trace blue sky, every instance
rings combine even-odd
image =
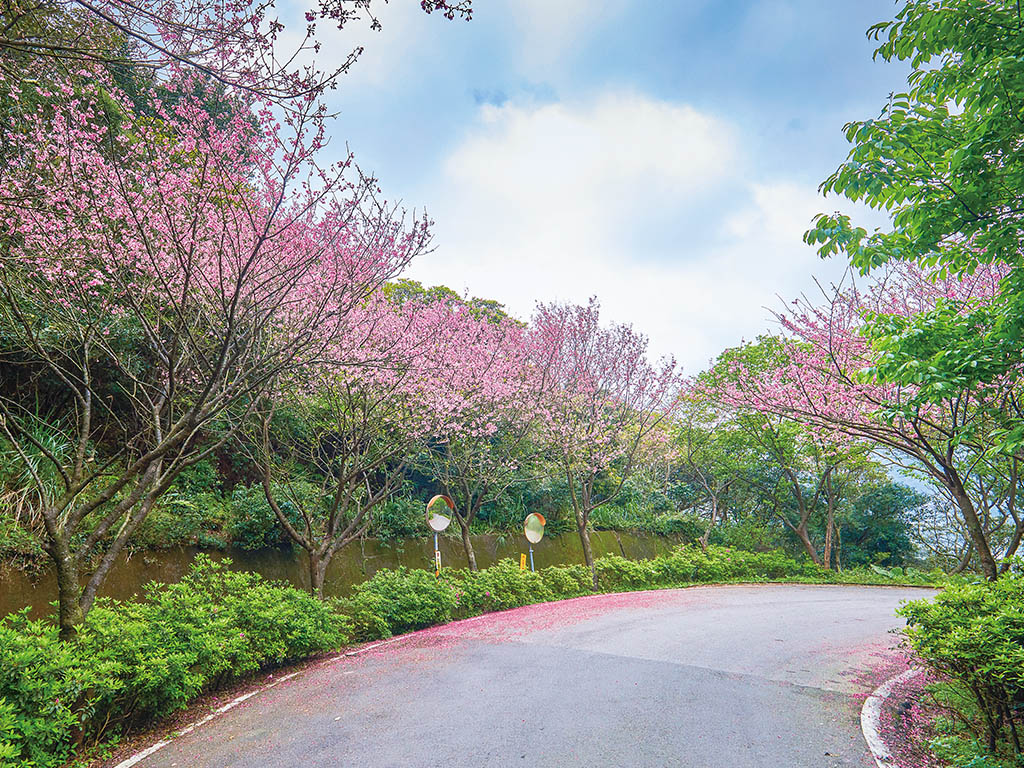
[[[512,312],[526,318],[536,300],[582,301],[597,294],[610,321],[630,322],[649,335],[655,354],[674,354],[691,373],[702,369],[719,350],[770,328],[769,310],[781,298],[815,290],[812,274],[827,283],[842,274],[842,263],[820,261],[799,239],[815,212],[840,208],[858,214],[866,224],[881,224],[879,217],[816,195],[817,184],[845,157],[844,122],[876,115],[891,91],[904,85],[905,67],[872,61],[873,44],[863,34],[870,24],[893,16],[892,0],[683,0],[661,3],[608,0],[600,4],[574,0],[475,0],[471,23],[422,14],[415,0],[393,0],[379,11],[383,31],[352,30],[325,48],[325,58],[340,57],[355,42],[365,45],[365,54],[330,99],[339,116],[332,129],[336,150],[349,144],[361,165],[378,176],[385,192],[435,219],[435,251],[412,266],[410,277],[505,302]]]

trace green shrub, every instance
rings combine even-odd
[[[713,528],[709,537],[710,544],[719,546],[740,548],[757,551],[772,551],[787,545],[787,538],[772,526],[768,526],[754,518],[744,518],[740,520],[731,519],[720,523]]]
[[[829,572],[808,560],[796,560],[780,551],[753,552],[744,550],[715,550],[724,553],[727,566],[734,578],[772,579],[803,578],[819,580],[828,579]]]
[[[446,572],[446,576],[451,579],[458,605],[457,616],[464,617],[552,600],[556,597],[539,573],[523,570],[513,559],[503,559],[493,566],[477,572],[465,571]]]
[[[595,563],[600,589],[604,591],[621,591],[663,588],[691,584],[729,581],[801,578],[819,580],[826,578],[828,573],[812,563],[796,561],[780,552],[757,553],[711,546],[705,551],[693,545],[682,545],[669,554],[648,560],[632,561],[613,555],[598,558]]]
[[[15,730],[18,720],[15,710],[5,699],[0,698],[0,766],[15,766],[15,761],[21,754],[21,748],[14,743],[15,735]],[[27,762],[19,759],[18,763]]]
[[[1008,760],[1004,760],[986,753],[986,747],[978,743],[976,739],[965,737],[961,735],[943,735],[930,740],[928,745],[932,753],[942,761],[942,765],[952,768],[1013,768],[1022,764],[1018,762],[1012,763]]]
[[[331,600],[332,608],[335,612],[346,617],[349,623],[352,639],[361,642],[390,638],[392,633],[387,621],[381,614],[382,610],[383,599],[379,594],[372,592],[365,592],[350,598],[335,598]]]
[[[213,461],[209,459],[205,459],[185,469],[175,480],[175,487],[187,495],[194,496],[213,492],[219,489],[221,481]]]
[[[668,556],[658,557],[649,562],[651,587],[658,588],[678,586],[682,586],[693,581],[694,568],[691,560],[681,555],[680,549]]]
[[[673,512],[652,517],[642,529],[656,535],[665,536],[676,536],[682,538],[685,542],[694,543],[705,533],[706,523],[692,515]]]
[[[907,618],[908,625],[904,632],[908,644],[929,667],[952,680],[971,696],[979,714],[978,731],[986,733],[989,750],[1004,748],[1020,754],[1019,746],[1013,747],[1024,733],[1024,576],[1018,573],[1008,573],[996,582],[962,584],[949,587],[933,599],[910,602],[900,608],[899,613]],[[961,711],[962,716],[969,717],[970,713]]]
[[[113,682],[80,654],[75,646],[58,640],[56,627],[48,622],[27,620],[27,610],[0,619],[0,701],[4,702],[0,724],[0,742],[7,745],[4,751],[16,754],[20,765],[45,767],[59,765],[70,756],[74,735],[82,721],[86,721],[95,713],[86,691],[97,691],[99,696],[108,696]]]
[[[591,521],[595,530],[622,530],[641,531],[661,536],[677,536],[689,543],[695,543],[705,531],[705,523],[692,515],[670,512],[659,514],[648,506],[638,504],[616,505],[604,505],[594,511]]]
[[[225,526],[230,518],[230,502],[221,492],[221,480],[212,461],[204,460],[183,471],[169,491],[163,495],[157,505],[132,537],[132,545],[139,548],[163,549],[171,547],[195,545],[208,548],[223,549],[226,545]]]
[[[22,567],[29,567],[37,564],[44,560],[45,553],[37,537],[23,527],[8,514],[0,514],[0,561],[10,562]]]
[[[392,634],[398,634],[450,621],[456,602],[454,592],[447,581],[436,578],[433,573],[423,570],[412,570],[402,567],[394,570],[381,570],[369,580],[355,587],[352,598],[382,618]]]
[[[554,599],[563,599],[583,595],[591,592],[591,577],[588,569],[582,565],[567,565],[565,566],[550,566],[542,569],[538,572]]]
[[[595,564],[599,587],[605,591],[626,591],[651,587],[651,561],[631,561],[617,555],[607,555],[596,559]]]
[[[341,647],[349,638],[347,620],[305,592],[265,580],[253,573],[231,571],[203,556],[181,582],[172,586],[147,585],[145,600],[138,602],[99,600],[80,629],[77,642],[62,642],[53,623],[28,620],[26,611],[0,619],[0,739],[0,749],[16,753],[21,765],[45,768],[63,763],[76,742],[88,747],[138,722],[180,709],[196,696],[242,674]]]

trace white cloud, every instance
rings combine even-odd
[[[628,7],[628,0],[605,0],[599,6],[587,0],[514,0],[480,7],[476,14],[492,13],[496,16],[512,20],[517,29],[516,37],[520,45],[519,60],[524,72],[531,76],[549,76],[551,68],[563,59],[597,27],[614,22]]]
[[[488,250],[514,247],[532,252],[603,247],[607,228],[622,221],[639,202],[637,194],[667,196],[679,200],[698,196],[708,183],[713,183],[723,167],[733,164],[735,154],[727,126],[692,109],[654,102],[629,94],[611,94],[577,108],[556,104],[526,107],[510,106],[480,108],[478,129],[447,158],[441,196],[472,206],[474,216],[459,215],[448,224],[458,227],[457,237],[476,237]]]
[[[516,315],[528,316],[536,300],[584,301],[596,293],[609,319],[630,323],[650,336],[656,354],[673,354],[694,373],[723,348],[768,328],[767,306],[778,306],[778,299],[813,289],[812,272],[830,280],[843,271],[840,262],[820,262],[800,238],[814,213],[836,207],[818,197],[814,188],[781,181],[754,181],[743,157],[737,131],[725,121],[690,108],[629,93],[607,93],[585,104],[484,106],[464,141],[447,157],[442,177],[432,182],[431,213],[436,222],[438,249],[413,266],[412,277],[505,302]]]

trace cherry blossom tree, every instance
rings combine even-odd
[[[149,96],[143,117],[101,72],[91,72],[92,82],[81,79],[40,87],[59,98],[63,108],[21,113],[18,130],[26,140],[15,164],[5,167],[0,212],[0,361],[12,375],[0,394],[0,436],[34,490],[32,522],[57,570],[61,635],[72,636],[125,543],[182,470],[209,456],[228,440],[271,381],[303,362],[320,356],[341,323],[380,285],[429,244],[425,220],[405,227],[401,214],[375,200],[375,185],[351,178],[349,163],[322,168],[314,160],[324,138],[312,98],[277,120],[270,109],[212,109],[203,83],[186,74]]]
[[[969,489],[969,475],[980,462],[991,456],[1000,415],[1016,397],[1016,376],[1005,376],[995,383],[958,386],[946,381],[922,403],[918,386],[887,380],[884,374],[885,354],[875,349],[864,331],[867,317],[873,320],[918,317],[936,308],[958,308],[965,317],[996,295],[1005,270],[999,266],[981,267],[970,277],[943,278],[907,264],[893,269],[864,290],[852,284],[823,292],[825,299],[820,305],[806,299],[794,301],[790,311],[778,315],[787,336],[778,365],[756,369],[736,360],[729,382],[719,391],[727,401],[804,424],[831,438],[864,443],[884,456],[908,463],[945,491],[957,508],[983,573],[995,579],[1021,540],[1012,536],[997,560],[992,537]]]
[[[587,567],[591,569],[595,590],[597,581],[589,533],[591,512],[619,496],[624,484],[649,452],[654,452],[667,437],[667,432],[656,428],[680,406],[683,378],[672,358],[653,365],[647,358],[647,339],[627,325],[601,326],[598,301],[592,299],[587,306],[552,304],[538,306],[532,320],[532,350],[537,365],[551,382],[540,415],[540,431],[553,459],[563,467]],[[611,478],[606,491],[599,491],[598,480]]]
[[[458,524],[470,569],[478,570],[469,528],[484,504],[497,498],[515,483],[527,479],[537,450],[533,435],[545,379],[543,373],[534,366],[529,354],[527,330],[519,323],[504,316],[481,315],[470,308],[463,315],[465,321],[459,335],[459,349],[465,351],[449,364],[458,371],[458,422],[465,427],[430,442],[423,456],[423,468],[438,480],[455,503],[453,516]]]
[[[464,428],[464,423],[451,420],[460,407],[452,404],[460,375],[447,364],[455,357],[471,357],[474,340],[461,333],[464,319],[440,301],[425,305],[408,303],[399,307],[377,294],[347,317],[343,327],[338,328],[323,360],[281,378],[276,389],[268,394],[257,418],[254,440],[265,496],[288,537],[308,554],[311,592],[322,598],[325,574],[335,554],[366,531],[375,507],[392,496],[400,486],[411,463],[429,441]]]
[[[322,24],[343,27],[361,17],[379,26],[365,0],[333,0],[296,13],[289,29],[277,18],[273,0],[168,3],[76,0],[16,0],[0,9],[0,321],[0,362],[6,377],[0,392],[0,447],[18,466],[33,503],[23,522],[40,535],[57,571],[61,635],[72,637],[118,554],[180,472],[217,451],[235,433],[270,385],[327,356],[334,333],[372,293],[429,244],[425,219],[405,224],[403,212],[377,199],[376,182],[359,174],[350,157],[330,167],[315,160],[326,142],[324,95],[360,54],[357,48],[334,69],[322,70],[316,62]],[[424,0],[423,11],[469,17],[470,1]]]
[[[86,63],[118,72],[139,71],[162,77],[166,71],[189,71],[230,90],[285,105],[317,96],[336,85],[339,77],[350,69],[363,51],[357,47],[334,68],[321,70],[315,63],[325,39],[321,26],[340,30],[362,19],[374,30],[381,28],[370,0],[327,0],[302,8],[285,8],[294,19],[287,26],[278,15],[277,0],[242,0],[228,3],[217,0],[188,0],[173,3],[118,0],[11,0],[0,11],[0,69],[13,81],[25,76],[24,64],[37,62],[64,72]],[[472,17],[471,0],[421,0],[420,7],[427,13],[438,12],[449,19]]]
[[[861,443],[839,438],[830,432],[808,428],[787,415],[753,407],[746,396],[750,381],[770,375],[789,360],[789,351],[781,339],[763,335],[757,341],[724,351],[713,368],[702,375],[695,384],[695,392],[726,410],[725,426],[743,434],[748,450],[753,449],[754,461],[770,466],[771,490],[763,494],[773,515],[799,542],[812,562],[831,569],[837,547],[840,509],[847,491],[875,468],[867,460],[867,448]],[[820,543],[813,540],[812,529],[820,525],[823,535]]]

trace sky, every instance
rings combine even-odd
[[[341,59],[357,43],[365,52],[328,99],[335,112],[330,153],[352,149],[360,166],[377,177],[386,196],[434,219],[434,250],[413,263],[407,277],[504,303],[511,313],[526,320],[538,301],[584,302],[596,294],[607,321],[629,323],[649,337],[652,356],[673,355],[690,374],[703,370],[720,351],[773,329],[770,309],[841,278],[846,265],[839,260],[823,261],[800,239],[815,213],[843,210],[867,226],[882,226],[885,219],[842,200],[818,196],[818,186],[847,155],[843,123],[876,116],[892,91],[905,85],[906,67],[874,61],[866,29],[896,12],[892,0],[604,0],[475,0],[472,22],[423,14],[416,0],[393,0],[377,9],[382,31],[352,28],[323,46],[322,66]]]

